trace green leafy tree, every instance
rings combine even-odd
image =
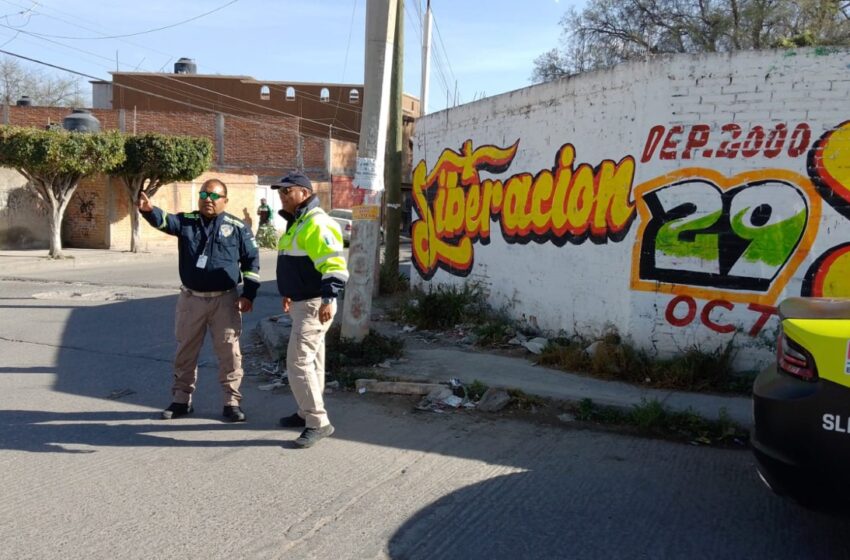
[[[86,133],[3,126],[0,130],[0,165],[14,168],[28,179],[28,185],[50,210],[48,214],[50,237],[49,257],[56,258],[62,257],[61,222],[68,204],[82,179],[91,175],[105,172],[119,164],[124,159],[123,138],[118,132]]]
[[[824,0],[590,0],[580,12],[572,8],[561,20],[562,32],[560,48],[550,50],[535,59],[531,81],[542,82],[584,71],[608,67],[625,61],[645,59],[655,54],[721,52],[750,49],[823,45],[850,46],[850,1]]]
[[[210,165],[212,160],[213,146],[210,139],[184,136],[169,136],[156,134],[126,135],[124,145],[124,150],[126,157],[121,165],[112,170],[112,175],[119,177],[125,185],[128,197],[132,231],[131,252],[138,252],[140,241],[140,215],[137,205],[140,193],[144,192],[151,199],[161,186],[177,181],[189,181],[201,175]]]

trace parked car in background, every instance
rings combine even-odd
[[[759,473],[768,486],[778,494],[786,495],[805,505],[820,509],[850,511],[850,487],[847,482],[850,465],[850,300],[815,298],[788,298],[779,305],[780,329],[778,333],[776,362],[757,375],[753,389],[754,428],[751,437],[752,449],[757,459]]]
[[[353,223],[352,209],[333,209],[327,212],[329,216],[333,218],[339,225],[342,232],[343,240],[346,247],[350,242]],[[384,234],[383,227],[380,228],[380,243],[383,244],[384,240]]]

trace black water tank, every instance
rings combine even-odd
[[[100,132],[100,122],[86,109],[73,109],[72,113],[63,118],[62,126],[65,130],[79,132]]]
[[[174,65],[174,73],[179,74],[197,74],[197,69],[194,60],[189,58],[181,57]]]
[[[32,105],[32,101],[29,96],[23,95],[17,100],[16,105],[19,106],[30,106]]]

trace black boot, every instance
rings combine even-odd
[[[162,411],[161,418],[166,420],[175,419],[193,412],[193,408],[191,404],[185,403],[178,403],[172,402],[169,407]]]
[[[229,405],[223,407],[223,416],[231,422],[243,422],[247,419],[244,413],[238,405]]]

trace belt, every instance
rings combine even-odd
[[[221,291],[198,291],[190,289],[184,286],[181,286],[181,291],[193,296],[206,298],[210,298],[222,296],[235,290],[235,287],[229,290]]]

